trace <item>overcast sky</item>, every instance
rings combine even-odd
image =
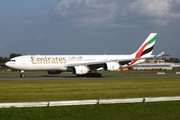
[[[8,57],[10,53],[19,53],[23,55],[28,54],[57,54],[61,55],[68,54],[130,54],[136,51],[146,38],[151,32],[157,32],[158,34],[156,43],[154,49],[154,54],[157,54],[163,51],[176,54],[174,57],[180,58],[180,0],[0,0],[0,56]]]

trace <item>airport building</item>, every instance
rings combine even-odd
[[[143,63],[133,66],[133,69],[136,70],[174,70],[172,69],[180,70],[180,63],[167,63],[163,60],[150,60],[146,61]]]

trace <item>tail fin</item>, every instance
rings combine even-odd
[[[151,33],[140,47],[136,52],[132,54],[135,58],[147,57],[151,55],[153,51],[154,46],[156,39],[157,33]],[[142,60],[136,60],[132,61],[129,65],[131,66],[136,64],[141,63],[145,61],[145,59],[140,59]]]
[[[151,33],[140,47],[136,52],[131,55],[135,55],[135,58],[139,58],[148,56],[152,54],[154,46],[156,39],[157,33]]]

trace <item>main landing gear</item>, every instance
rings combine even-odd
[[[25,77],[24,70],[21,70],[20,73],[20,77],[23,77],[21,78]]]
[[[81,75],[77,75],[77,77],[102,77],[102,74],[100,73],[86,73],[88,74]]]

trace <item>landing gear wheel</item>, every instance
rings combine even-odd
[[[102,77],[102,74],[98,73],[97,76],[98,77]]]
[[[77,75],[77,77],[82,77],[82,75]]]
[[[102,74],[98,73],[89,73],[88,72],[87,77],[102,77]]]
[[[103,75],[99,73],[94,73],[94,76],[92,77],[101,77]]]
[[[21,78],[25,77],[24,70],[21,70],[20,73],[20,77],[23,77]]]
[[[92,72],[82,75],[77,75],[77,77],[102,77],[102,74],[98,73],[90,73]]]
[[[24,78],[26,76],[24,74],[20,74],[20,77]]]

